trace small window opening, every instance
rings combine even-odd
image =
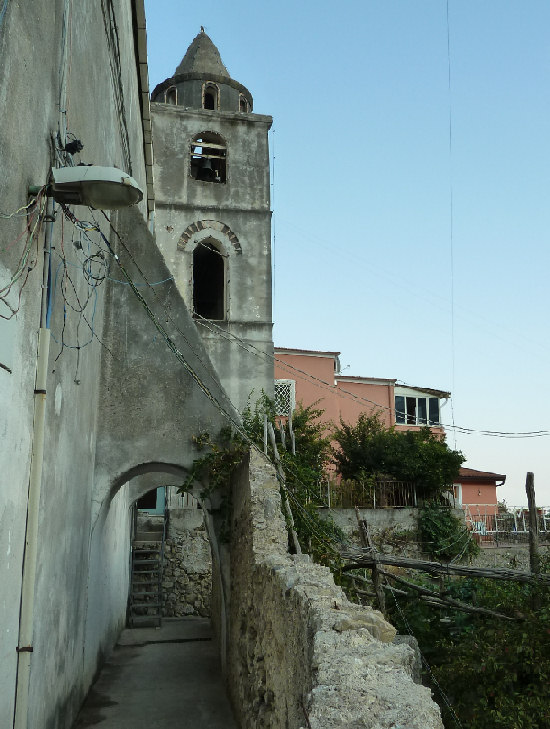
[[[219,110],[219,89],[216,84],[208,83],[203,86],[203,108],[207,110]]]
[[[438,425],[440,422],[439,399],[437,397],[429,398],[429,425]]]
[[[427,425],[428,422],[427,417],[427,411],[426,398],[418,398],[418,425]]]
[[[395,411],[396,423],[401,424],[405,424],[405,398],[402,396],[395,396]]]
[[[414,397],[406,397],[406,408],[407,424],[416,425],[416,413],[417,399]]]
[[[239,101],[239,111],[242,112],[247,113],[249,110],[248,100],[246,98],[243,94],[240,94]]]
[[[138,509],[155,509],[157,502],[157,489],[152,489],[154,490],[149,491],[138,499],[137,504]]]
[[[274,387],[274,402],[276,415],[289,417],[292,413],[295,407],[295,380],[275,380]]]
[[[170,86],[165,92],[165,103],[170,104],[176,105],[177,103],[177,90],[175,86]]]
[[[223,257],[218,249],[212,243],[202,242],[193,251],[193,307],[194,313],[207,319],[216,320],[221,320],[225,318],[224,312],[225,298],[225,270]]]
[[[226,183],[226,146],[223,138],[219,135],[212,132],[205,132],[196,136],[191,143],[191,175],[194,179],[207,182]]]
[[[439,425],[440,419],[439,399],[436,397],[425,398],[427,397],[395,396],[395,415],[397,424],[429,426]]]

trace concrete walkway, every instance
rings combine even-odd
[[[95,727],[102,729],[237,729],[222,680],[219,663],[208,620],[190,617],[181,619],[165,619],[161,628],[140,628],[124,630],[116,647],[92,688],[72,729]]]

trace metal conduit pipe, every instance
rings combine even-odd
[[[27,729],[29,683],[33,646],[34,596],[38,548],[39,509],[42,478],[45,435],[46,392],[50,338],[50,333],[48,317],[50,255],[53,230],[53,216],[54,202],[52,198],[48,198],[46,213],[46,222],[40,323],[34,396],[34,413],[32,439],[32,450],[28,492],[27,516],[23,562],[23,570],[20,607],[19,632],[17,650],[17,665],[13,727],[17,729]]]

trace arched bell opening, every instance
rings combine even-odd
[[[198,181],[225,184],[227,176],[226,160],[227,154],[227,146],[225,141],[222,136],[214,132],[201,132],[192,139],[190,145],[190,173],[192,178]]]

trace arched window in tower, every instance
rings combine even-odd
[[[249,104],[247,98],[243,94],[239,94],[239,111],[241,112],[248,113],[249,109]]]
[[[226,183],[226,146],[225,141],[220,135],[213,132],[202,132],[193,138],[190,149],[191,154],[190,169],[192,177],[197,180],[207,182]]]
[[[170,104],[177,105],[177,91],[176,86],[171,86],[165,90],[165,103]]]
[[[207,110],[219,110],[219,87],[215,84],[211,82],[208,82],[203,85],[203,108]]]
[[[212,320],[225,320],[225,259],[213,241],[200,241],[193,253],[193,311],[195,315]]]

